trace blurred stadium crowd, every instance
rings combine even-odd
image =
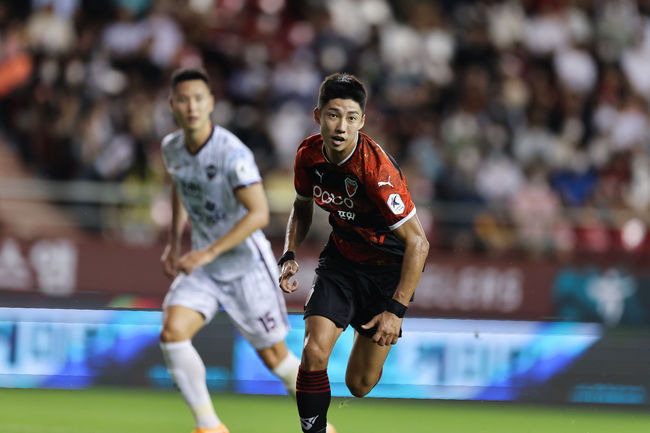
[[[312,115],[319,84],[324,76],[337,70],[355,73],[368,84],[370,95],[365,131],[397,158],[406,173],[420,213],[430,213],[432,241],[438,247],[498,251],[526,250],[538,253],[644,251],[650,192],[649,115],[650,81],[650,2],[623,0],[439,0],[38,0],[24,1],[0,0],[0,132],[33,171],[49,179],[163,183],[158,141],[174,127],[168,104],[168,78],[175,67],[203,65],[212,76],[217,97],[214,120],[234,131],[255,153],[268,185],[282,185],[290,197],[293,156],[300,139],[316,131]]]

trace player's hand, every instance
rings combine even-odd
[[[279,279],[280,287],[285,293],[291,293],[298,289],[298,282],[295,280],[291,281],[291,278],[298,272],[299,268],[298,263],[294,260],[288,260],[283,263],[281,270],[281,274]]]
[[[179,261],[178,266],[179,271],[189,275],[197,268],[211,262],[215,258],[213,254],[208,251],[204,250],[197,250],[195,251],[191,251],[182,256]]]
[[[376,326],[377,330],[371,339],[380,346],[384,346],[396,344],[398,340],[402,322],[402,319],[398,317],[395,314],[385,311],[375,316],[367,323],[361,326],[364,329],[371,329]]]
[[[175,278],[178,273],[178,251],[174,248],[169,243],[165,248],[163,253],[161,257],[161,261],[163,266],[163,270],[164,274],[170,278]]]

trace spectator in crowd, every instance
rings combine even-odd
[[[487,0],[474,2],[371,0],[245,2],[158,0],[34,0],[30,2],[0,1],[0,132],[36,173],[49,178],[152,182],[160,162],[157,139],[174,128],[166,110],[166,95],[159,91],[170,71],[180,66],[203,66],[220,84],[214,118],[244,139],[258,157],[264,177],[290,180],[290,163],[298,137],[315,132],[309,115],[318,83],[332,71],[347,70],[366,82],[375,104],[367,128],[419,182],[413,198],[433,205],[437,247],[482,246],[475,222],[488,216],[519,238],[523,191],[528,191],[530,166],[537,165],[545,172],[544,196],[560,198],[560,214],[569,207],[594,206],[604,226],[616,223],[602,218],[614,209],[642,216],[647,203],[650,81],[645,72],[650,61],[650,9],[639,2],[610,0],[596,2]],[[572,248],[581,249],[580,236]]]

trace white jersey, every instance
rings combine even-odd
[[[183,130],[179,130],[165,136],[162,142],[162,156],[167,169],[174,181],[178,192],[191,221],[192,245],[193,250],[203,249],[214,242],[228,232],[247,212],[246,208],[236,199],[235,190],[262,181],[252,153],[234,134],[219,126],[215,126],[207,142],[196,154],[192,154],[186,146]],[[223,253],[213,261],[203,266],[204,270],[214,278],[223,281],[228,281],[246,274],[254,260],[269,248],[269,244],[261,230],[257,230],[242,243]]]

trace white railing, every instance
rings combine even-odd
[[[169,187],[165,185],[146,183],[123,182],[55,181],[29,178],[25,179],[0,179],[0,220],[9,230],[16,224],[32,226],[38,229],[67,226],[105,232],[130,230],[141,226],[153,232],[165,226],[164,216],[169,214],[163,208],[169,204]],[[479,211],[489,214],[491,218],[507,227],[513,224],[509,210],[505,205],[438,202],[416,203],[422,220],[428,214],[428,222],[435,221],[437,227],[444,227],[448,224],[465,225],[469,231],[475,229],[475,217]],[[609,228],[619,227],[627,221],[635,219],[647,227],[650,223],[650,216],[630,209],[602,209],[573,207],[563,209],[563,218],[575,227],[582,226],[587,219],[595,219]],[[293,197],[291,188],[282,185],[275,189],[266,189],[272,216],[272,223],[265,231],[272,236],[282,236]],[[314,229],[322,231],[325,237],[329,231],[325,219],[315,222]],[[163,220],[155,217],[156,207]]]

